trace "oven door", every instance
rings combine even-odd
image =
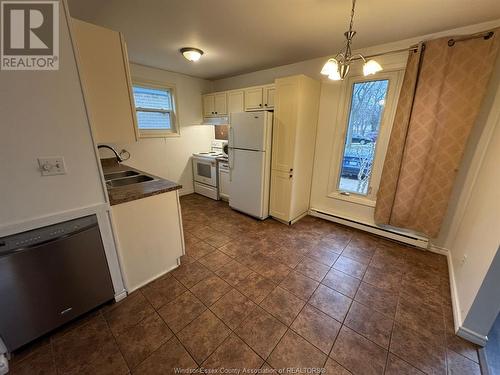
[[[195,157],[193,157],[193,168],[194,180],[198,182],[206,184],[212,186],[217,187],[217,175],[216,160],[207,159]]]

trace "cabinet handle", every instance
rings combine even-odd
[[[215,112],[216,115],[218,112]]]
[[[266,107],[269,105],[267,103],[263,105]]]
[[[262,107],[262,104],[259,104],[260,107]]]
[[[292,178],[294,176],[291,174],[290,173],[289,178]]]
[[[293,172],[293,168],[289,168],[291,169],[288,171]]]

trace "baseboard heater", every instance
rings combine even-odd
[[[345,218],[314,209],[310,209],[309,212],[310,215],[341,224],[378,235],[390,239],[424,249],[428,249],[429,243],[429,239],[420,236],[407,234],[364,223],[354,220]]]

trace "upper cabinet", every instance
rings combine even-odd
[[[263,88],[261,87],[251,87],[253,88],[249,88],[245,89],[244,93],[245,97],[245,110],[247,111],[258,110],[262,110],[263,108]]]
[[[245,109],[244,104],[245,103],[244,98],[244,91],[242,90],[233,90],[235,91],[230,91],[227,93],[228,105],[228,111],[229,113],[233,113],[244,112]]]
[[[211,93],[203,95],[203,117],[216,117],[227,114],[247,111],[266,110],[270,110],[274,109],[275,85],[270,83],[270,85],[258,86],[223,92]]]
[[[223,115],[227,115],[227,94],[224,92],[220,93],[216,93],[203,95],[203,117],[211,117]]]
[[[135,109],[126,46],[122,34],[105,28],[78,20],[72,19],[79,59],[84,90],[88,108],[90,114],[95,143],[131,143],[137,141],[137,131]]]

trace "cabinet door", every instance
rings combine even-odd
[[[132,89],[125,43],[120,33],[82,21],[72,19],[77,44],[85,94],[92,120],[92,127],[95,143],[112,143],[125,144],[135,142],[137,133],[135,110],[135,106],[132,94]]]
[[[270,204],[270,212],[271,216],[286,222],[290,221],[290,216],[291,194],[293,174],[289,172],[285,172],[273,170],[271,172],[271,181]]]
[[[253,110],[262,109],[263,107],[263,91],[262,87],[257,87],[259,88],[254,88],[246,89],[245,92],[245,111],[249,111]]]
[[[220,168],[219,173],[219,194],[222,199],[228,200],[229,198],[229,186],[230,182],[229,177],[229,172],[226,170],[221,170]]]
[[[272,169],[287,172],[293,171],[293,161],[294,157],[297,120],[298,89],[299,89],[298,81],[293,79],[284,79],[276,85],[275,107],[273,129]]]
[[[239,90],[237,91],[233,91],[229,92],[227,97],[228,99],[228,113],[235,113],[244,112],[245,108],[244,107],[244,92],[243,90]]]
[[[223,93],[214,94],[214,107],[215,115],[226,115],[227,113],[227,97],[225,92]]]
[[[271,86],[268,86],[264,87],[264,108],[267,109],[273,109],[274,107],[275,85]]]
[[[215,109],[215,103],[214,99],[215,99],[213,94],[206,94],[208,95],[203,95],[203,117],[211,117],[214,115]]]

